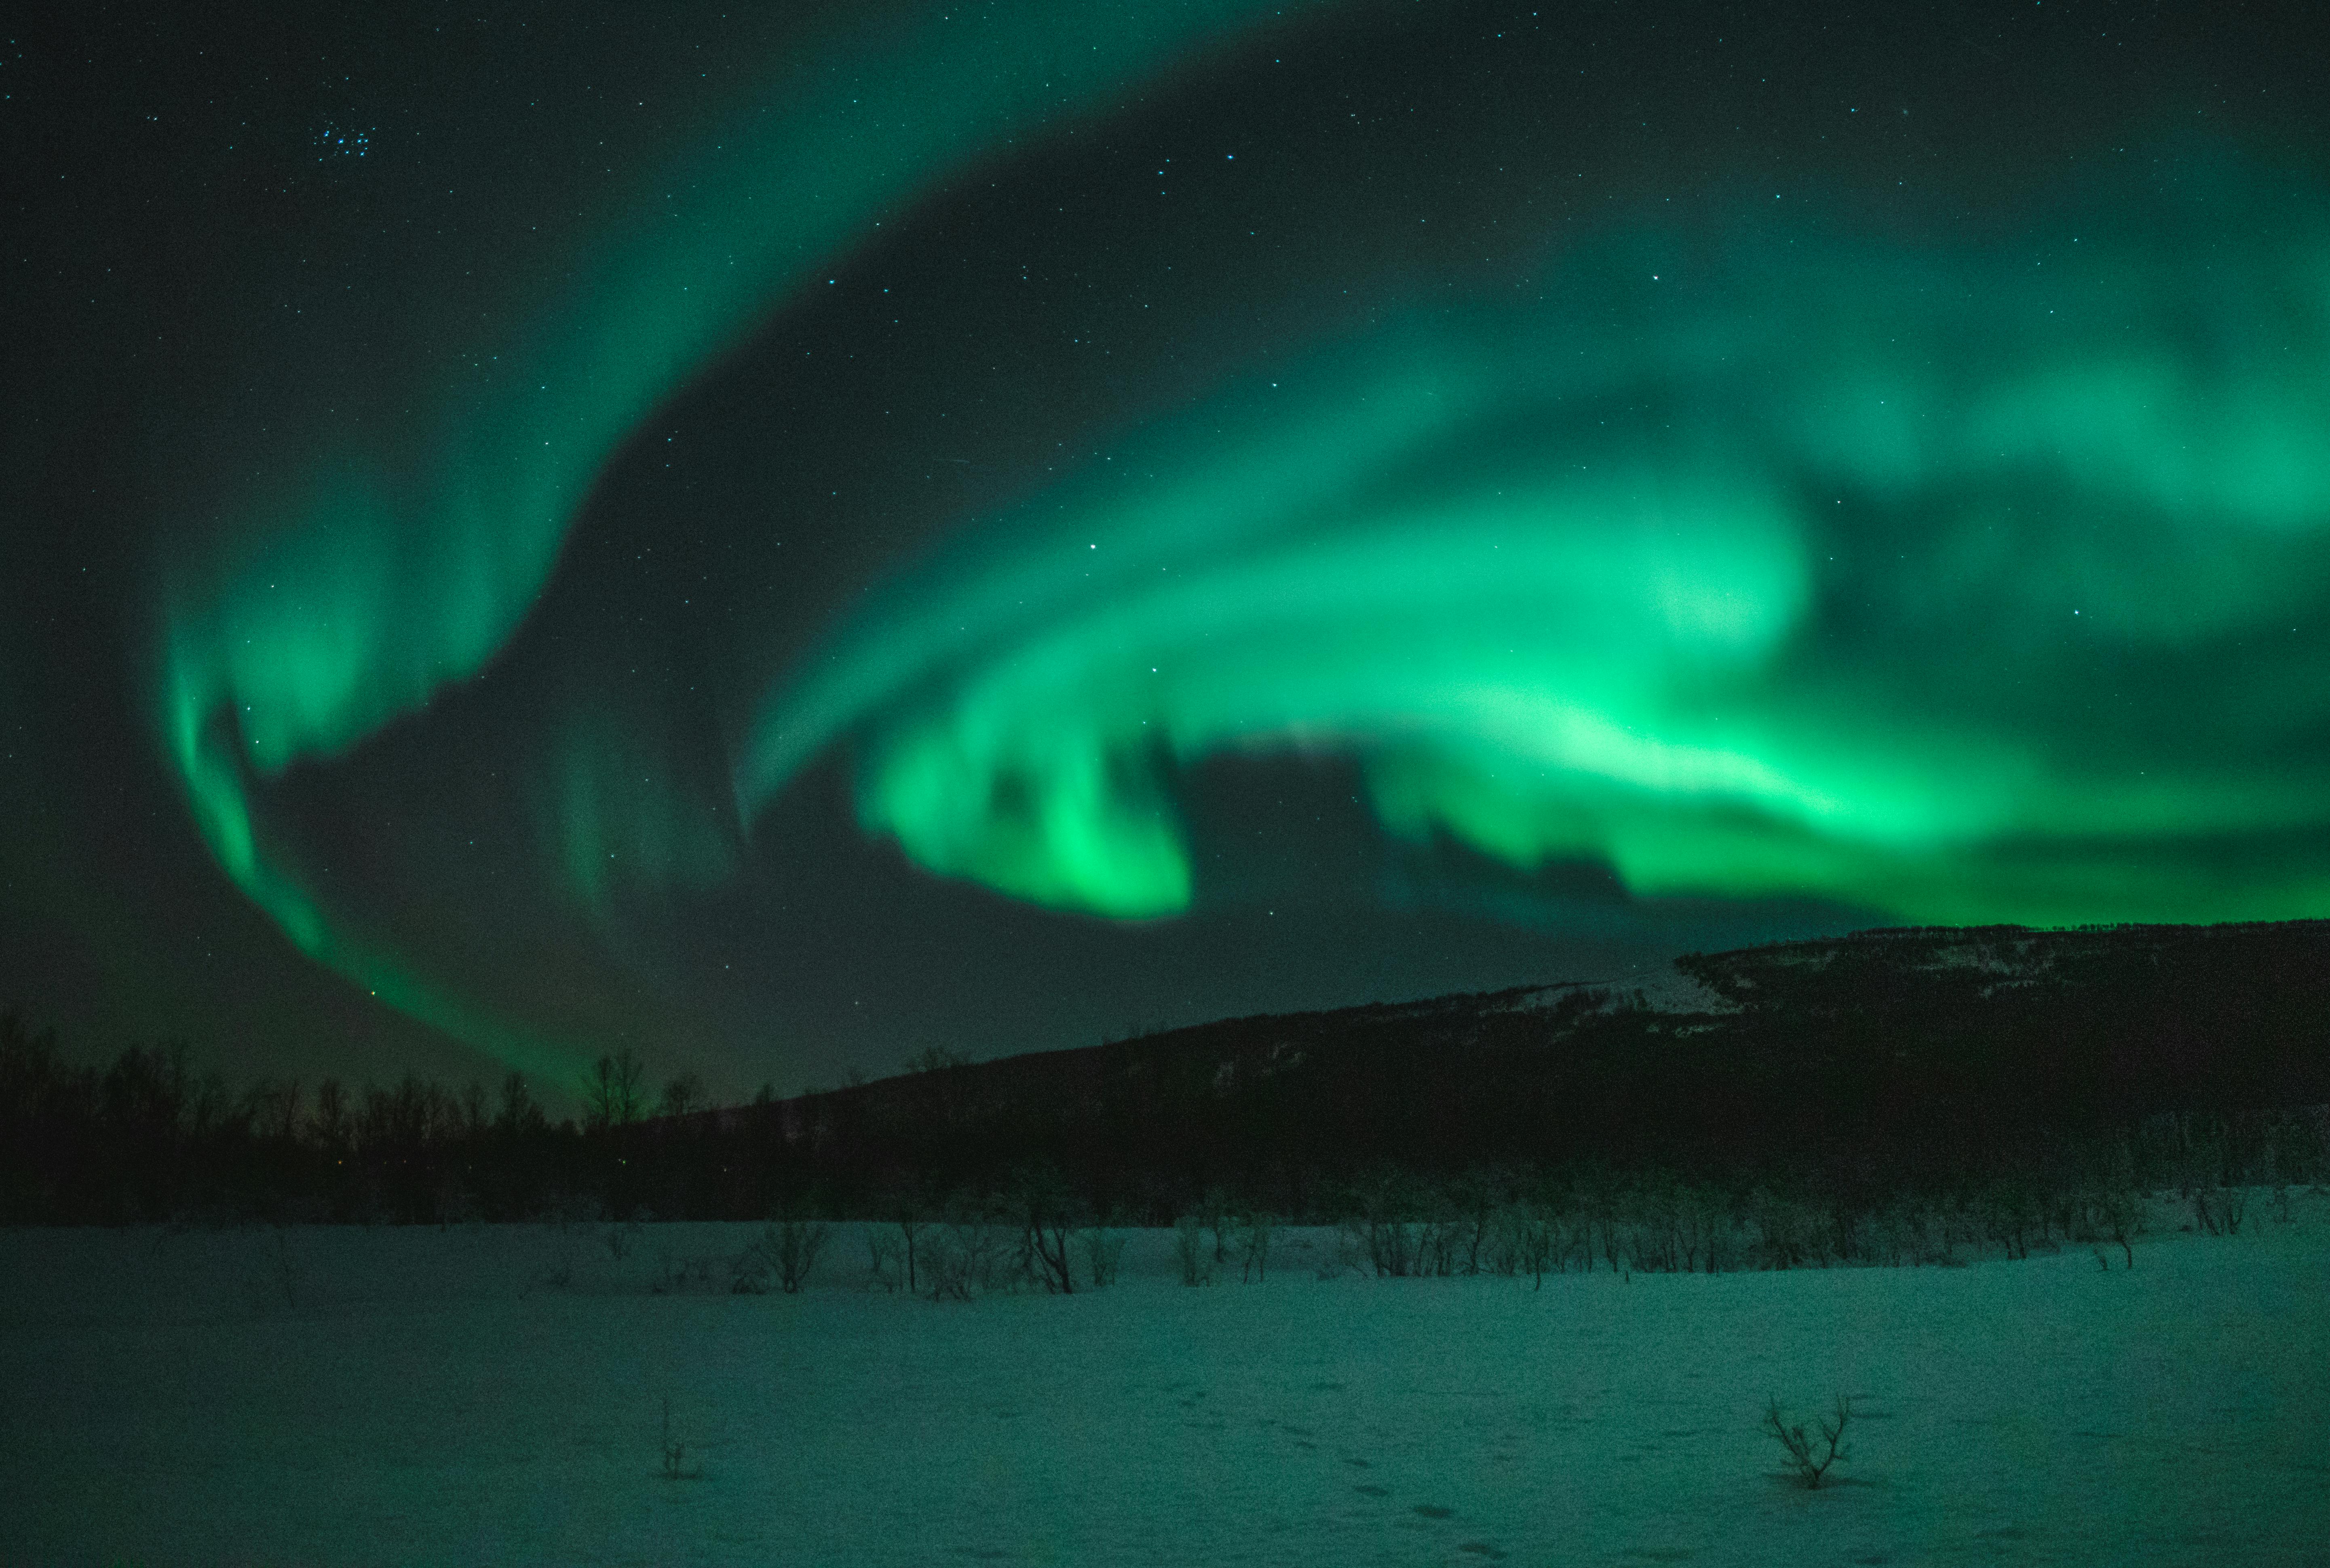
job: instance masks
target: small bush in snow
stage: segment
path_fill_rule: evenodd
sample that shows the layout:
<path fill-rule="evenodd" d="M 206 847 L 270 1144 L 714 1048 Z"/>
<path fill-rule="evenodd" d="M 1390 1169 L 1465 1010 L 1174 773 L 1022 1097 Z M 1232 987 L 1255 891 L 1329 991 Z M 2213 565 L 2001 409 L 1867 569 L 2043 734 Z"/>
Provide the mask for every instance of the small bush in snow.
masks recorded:
<path fill-rule="evenodd" d="M 1208 1190 L 1198 1204 L 1195 1215 L 1212 1237 L 1212 1265 L 1217 1272 L 1230 1257 L 1231 1237 L 1236 1226 L 1237 1217 L 1230 1197 L 1222 1188 L 1215 1187 Z"/>
<path fill-rule="evenodd" d="M 1762 1429 L 1780 1442 L 1787 1453 L 1797 1481 L 1807 1488 L 1820 1488 L 1827 1469 L 1837 1460 L 1850 1459 L 1849 1451 L 1841 1446 L 1841 1440 L 1850 1418 L 1850 1400 L 1840 1393 L 1834 1406 L 1833 1420 L 1815 1419 L 1817 1439 L 1808 1434 L 1804 1424 L 1785 1422 L 1774 1397 L 1768 1400 Z"/>
<path fill-rule="evenodd" d="M 1176 1223 L 1176 1258 L 1182 1283 L 1186 1286 L 1211 1285 L 1214 1281 L 1216 1264 L 1205 1240 L 1206 1223 L 1199 1215 L 1185 1214 Z"/>
<path fill-rule="evenodd" d="M 1094 1288 L 1103 1288 L 1115 1282 L 1126 1241 L 1124 1236 L 1111 1233 L 1098 1227 L 1091 1227 L 1082 1233 L 1082 1242 L 1091 1284 Z"/>
<path fill-rule="evenodd" d="M 687 1463 L 687 1443 L 672 1437 L 669 1400 L 667 1395 L 663 1400 L 660 1443 L 660 1475 L 667 1480 L 696 1479 L 702 1476 L 701 1467 L 689 1468 Z"/>
<path fill-rule="evenodd" d="M 732 1261 L 732 1289 L 739 1293 L 764 1293 L 772 1276 L 784 1294 L 797 1293 L 808 1280 L 829 1236 L 829 1227 L 821 1222 L 789 1219 L 765 1225 L 762 1237 Z"/>
<path fill-rule="evenodd" d="M 1543 1205 L 1529 1202 L 1505 1210 L 1499 1239 L 1498 1272 L 1525 1271 L 1532 1277 L 1535 1289 L 1542 1289 L 1544 1276 L 1549 1267 L 1558 1267 L 1563 1256 L 1558 1217 Z"/>
<path fill-rule="evenodd" d="M 1241 1282 L 1260 1282 L 1265 1279 L 1272 1241 L 1276 1223 L 1271 1214 L 1256 1212 L 1245 1217 L 1237 1230 L 1237 1253 L 1241 1267 Z"/>
<path fill-rule="evenodd" d="M 1005 1266 L 1004 1237 L 982 1207 L 970 1203 L 955 1206 L 944 1225 L 925 1241 L 920 1270 L 921 1292 L 932 1301 L 969 1300 L 975 1295 L 994 1289 Z"/>
<path fill-rule="evenodd" d="M 1018 1261 L 1021 1273 L 1038 1283 L 1050 1294 L 1073 1294 L 1076 1284 L 1071 1240 L 1077 1228 L 1079 1202 L 1055 1167 L 1041 1162 L 1024 1167 L 1015 1175 L 1009 1198 L 1011 1217 L 1019 1233 Z"/>
<path fill-rule="evenodd" d="M 2247 1188 L 2240 1185 L 2222 1185 L 2212 1179 L 2194 1187 L 2191 1200 L 2194 1215 L 2201 1227 L 2209 1233 L 2238 1235 L 2245 1215 L 2249 1195 Z"/>
<path fill-rule="evenodd" d="M 677 1259 L 670 1245 L 658 1245 L 657 1263 L 649 1277 L 649 1287 L 651 1293 L 662 1295 L 711 1288 L 719 1260 L 705 1257 Z M 730 1260 L 733 1284 L 734 1260 Z"/>
<path fill-rule="evenodd" d="M 896 1229 L 905 1267 L 905 1289 L 908 1294 L 919 1293 L 918 1265 L 918 1244 L 923 1234 L 933 1223 L 916 1203 L 909 1198 L 900 1200 L 893 1209 L 891 1223 Z"/>
<path fill-rule="evenodd" d="M 2133 1267 L 2131 1235 L 2140 1230 L 2144 1215 L 2144 1204 L 2141 1196 L 2133 1191 L 2116 1189 L 2103 1194 L 2093 1205 L 2097 1224 L 2102 1237 L 2121 1246 L 2126 1268 Z"/>

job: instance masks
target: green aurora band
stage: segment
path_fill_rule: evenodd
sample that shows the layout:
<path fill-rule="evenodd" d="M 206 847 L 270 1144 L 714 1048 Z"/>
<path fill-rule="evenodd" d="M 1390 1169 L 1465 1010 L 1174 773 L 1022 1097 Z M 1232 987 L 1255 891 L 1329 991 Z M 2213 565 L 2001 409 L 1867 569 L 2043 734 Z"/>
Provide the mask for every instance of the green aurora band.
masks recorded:
<path fill-rule="evenodd" d="M 208 555 L 165 563 L 154 683 L 156 723 L 203 837 L 223 869 L 302 950 L 400 1007 L 517 1066 L 563 1073 L 565 1053 L 444 995 L 333 917 L 257 819 L 251 786 L 301 761 L 329 760 L 485 666 L 516 631 L 545 584 L 593 479 L 637 422 L 890 212 L 1007 141 L 1105 107 L 1113 96 L 1257 23 L 1306 8 L 1240 0 L 1139 0 L 1120 6 L 1024 5 L 997 16 L 927 5 L 806 52 L 719 136 L 720 150 L 657 168 L 614 230 L 584 245 L 573 272 L 513 301 L 514 330 L 481 333 L 436 385 L 412 386 L 404 422 L 289 468 L 289 481 L 246 498 L 239 529 Z M 675 222 L 672 191 L 686 191 L 687 222 Z"/>
<path fill-rule="evenodd" d="M 2278 918 L 2330 913 L 2330 663 L 2318 651 L 2330 534 L 2330 192 L 2227 158 L 2202 203 L 2130 183 L 2073 191 L 2008 235 L 1909 246 L 1740 200 L 1728 221 L 1615 220 L 1599 238 L 1549 249 L 1537 279 L 1457 304 L 1435 279 L 1368 332 L 1226 373 L 1210 394 L 1103 439 L 1098 459 L 899 571 L 770 687 L 740 741 L 733 787 L 743 821 L 838 744 L 853 751 L 860 820 L 925 869 L 1064 910 L 1142 920 L 1188 910 L 1198 890 L 1174 775 L 1211 754 L 1294 751 L 1354 757 L 1391 835 L 1450 839 L 1523 871 L 1564 860 L 1607 864 L 1635 894 L 1811 894 L 1910 920 L 1960 922 Z M 263 824 L 255 792 L 298 764 L 329 762 L 485 667 L 526 619 L 594 479 L 639 421 L 904 204 L 1014 138 L 1081 114 L 1284 7 L 1163 0 L 1123 8 L 1031 7 L 971 23 L 933 9 L 799 68 L 698 171 L 667 179 L 439 379 L 412 386 L 403 424 L 363 433 L 245 499 L 238 529 L 162 570 L 155 720 L 202 836 L 224 871 L 305 951 L 394 1005 L 520 1068 L 564 1074 L 573 1051 L 437 987 L 327 902 Z M 587 715 L 566 733 L 544 833 L 577 901 L 604 910 L 609 844 L 698 888 L 729 873 L 717 836 L 639 827 L 703 819 L 633 766 L 634 743 Z"/>
<path fill-rule="evenodd" d="M 860 819 L 927 868 L 1058 907 L 1125 918 L 1172 915 L 1192 900 L 1191 855 L 1171 808 L 1170 770 L 1212 753 L 1291 749 L 1358 756 L 1381 822 L 1412 840 L 1440 834 L 1521 869 L 1568 858 L 1606 863 L 1634 893 L 1820 894 L 1915 921 L 2058 922 L 2293 917 L 2330 913 L 2330 757 L 2319 738 L 2330 667 L 2317 651 L 2330 536 L 2330 202 L 2221 166 L 2205 205 L 2126 187 L 2041 212 L 2016 241 L 1909 250 L 1742 210 L 1717 238 L 1644 226 L 1555 258 L 1525 304 L 1420 305 L 1363 342 L 1324 345 L 1113 445 L 1104 470 L 1046 494 L 905 578 L 813 656 L 764 709 L 739 786 L 749 808 L 841 736 L 857 743 Z"/>

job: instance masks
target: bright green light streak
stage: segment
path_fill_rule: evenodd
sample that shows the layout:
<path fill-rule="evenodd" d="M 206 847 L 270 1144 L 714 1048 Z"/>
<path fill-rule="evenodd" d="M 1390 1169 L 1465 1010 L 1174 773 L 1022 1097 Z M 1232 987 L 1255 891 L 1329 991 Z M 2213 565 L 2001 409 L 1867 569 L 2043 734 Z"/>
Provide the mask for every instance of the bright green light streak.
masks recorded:
<path fill-rule="evenodd" d="M 484 332 L 437 384 L 410 387 L 410 413 L 396 429 L 347 431 L 337 451 L 285 455 L 287 483 L 249 497 L 243 527 L 216 553 L 166 567 L 155 705 L 166 753 L 183 779 L 195 822 L 220 864 L 301 949 L 415 1014 L 507 1056 L 509 1041 L 393 976 L 344 939 L 257 825 L 249 783 L 303 760 L 330 759 L 483 666 L 516 629 L 544 585 L 587 489 L 611 453 L 647 412 L 791 291 L 811 282 L 885 213 L 1010 138 L 1096 107 L 1129 85 L 1289 8 L 1234 0 L 1138 0 L 1118 5 L 1029 5 L 976 14 L 922 5 L 791 63 L 761 112 L 739 118 L 711 153 L 656 172 L 622 224 L 586 246 L 570 281 L 518 282 L 515 332 Z M 569 833 L 569 864 L 601 835 L 596 817 Z M 605 892 L 593 866 L 578 889 L 593 901 Z M 587 816 L 605 795 L 572 785 Z"/>
<path fill-rule="evenodd" d="M 1932 921 L 2278 918 L 2330 910 L 2328 751 L 2300 742 L 2330 695 L 2313 665 L 2274 640 L 2324 607 L 2330 564 L 2330 229 L 2287 214 L 2286 186 L 2233 175 L 2211 212 L 2161 207 L 2138 192 L 2093 194 L 2043 260 L 2003 249 L 1891 252 L 1835 233 L 1741 221 L 1721 265 L 1645 265 L 1658 236 L 1626 235 L 1559 260 L 1539 300 L 1449 313 L 1438 293 L 1368 343 L 1326 346 L 1123 441 L 1108 475 L 1076 480 L 894 583 L 771 697 L 739 780 L 748 810 L 827 745 L 854 741 L 861 819 L 926 868 L 1066 908 L 1137 919 L 1187 908 L 1193 877 L 1168 787 L 1170 768 L 1220 751 L 1315 750 L 1359 756 L 1386 827 L 1417 839 L 1440 832 L 1520 867 L 1571 855 L 1605 860 L 1637 893 L 1816 893 Z"/>

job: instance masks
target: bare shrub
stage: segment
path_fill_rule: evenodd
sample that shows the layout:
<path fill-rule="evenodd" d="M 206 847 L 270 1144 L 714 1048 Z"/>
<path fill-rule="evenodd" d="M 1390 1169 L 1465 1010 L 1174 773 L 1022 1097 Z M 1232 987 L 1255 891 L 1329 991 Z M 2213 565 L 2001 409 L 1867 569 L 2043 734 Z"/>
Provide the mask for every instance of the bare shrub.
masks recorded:
<path fill-rule="evenodd" d="M 1492 1215 L 1481 1252 L 1482 1266 L 1487 1271 L 1504 1277 L 1511 1277 L 1520 1270 L 1522 1248 L 1520 1219 L 1523 1205 L 1508 1204 L 1501 1206 Z"/>
<path fill-rule="evenodd" d="M 728 1260 L 731 1292 L 734 1294 L 765 1294 L 770 1287 L 772 1270 L 768 1259 L 759 1243 L 753 1243 L 746 1246 Z"/>
<path fill-rule="evenodd" d="M 1987 1241 L 2003 1251 L 2008 1260 L 2027 1259 L 2032 1231 L 2041 1226 L 2043 1212 L 2041 1202 L 2028 1182 L 2016 1175 L 1996 1178 L 1987 1184 L 1975 1199 L 1975 1212 Z"/>
<path fill-rule="evenodd" d="M 1593 1228 L 1586 1255 L 1587 1269 L 1593 1269 L 1594 1245 L 1598 1244 L 1603 1258 L 1614 1272 L 1623 1271 L 1631 1278 L 1631 1227 L 1625 1224 L 1615 1208 L 1605 1204 L 1589 1215 Z"/>
<path fill-rule="evenodd" d="M 1495 1170 L 1475 1170 L 1454 1182 L 1446 1198 L 1451 1211 L 1446 1222 L 1451 1233 L 1445 1245 L 1451 1270 L 1469 1276 L 1480 1274 L 1485 1265 L 1494 1270 L 1497 1261 L 1496 1245 L 1501 1219 L 1507 1206 L 1502 1198 L 1511 1186 L 1510 1177 Z"/>
<path fill-rule="evenodd" d="M 706 1257 L 678 1259 L 669 1244 L 659 1244 L 657 1249 L 657 1262 L 649 1278 L 649 1293 L 660 1295 L 712 1289 L 715 1270 L 721 1260 Z M 734 1260 L 728 1260 L 733 1289 L 734 1273 Z"/>
<path fill-rule="evenodd" d="M 1340 1223 L 1347 1254 L 1364 1260 L 1378 1278 L 1402 1278 L 1454 1271 L 1463 1229 L 1442 1196 L 1418 1188 L 1409 1176 L 1396 1171 L 1379 1171 L 1352 1192 L 1352 1207 Z"/>
<path fill-rule="evenodd" d="M 1958 1247 L 1975 1241 L 1975 1223 L 1965 1207 L 1949 1200 L 1903 1199 L 1890 1208 L 1880 1226 L 1880 1253 L 1896 1261 L 1904 1256 L 1915 1265 L 1965 1266 L 1957 1253 Z M 1764 1266 L 1775 1266 L 1767 1257 Z"/>
<path fill-rule="evenodd" d="M 868 1271 L 871 1283 L 886 1292 L 895 1293 L 905 1282 L 900 1268 L 902 1249 L 899 1238 L 880 1227 L 869 1226 L 866 1233 L 868 1254 Z"/>
<path fill-rule="evenodd" d="M 1427 1205 L 1409 1176 L 1395 1168 L 1379 1167 L 1353 1186 L 1340 1225 L 1348 1255 L 1365 1260 L 1377 1277 L 1406 1277 L 1420 1272 L 1426 1237 L 1421 1216 Z"/>
<path fill-rule="evenodd" d="M 1710 1195 L 1704 1200 L 1701 1211 L 1705 1229 L 1700 1241 L 1705 1272 L 1712 1273 L 1728 1270 L 1738 1266 L 1738 1233 L 1735 1218 L 1719 1194 Z M 1864 1255 L 1874 1254 L 1874 1223 L 1865 1221 L 1862 1229 Z"/>
<path fill-rule="evenodd" d="M 1003 1236 L 991 1221 L 984 1205 L 970 1200 L 954 1204 L 944 1224 L 925 1243 L 925 1255 L 921 1272 L 922 1291 L 931 1301 L 970 1300 L 973 1295 L 993 1289 L 1003 1266 Z"/>
<path fill-rule="evenodd" d="M 919 1293 L 918 1267 L 918 1248 L 923 1234 L 933 1222 L 920 1199 L 911 1192 L 903 1190 L 893 1194 L 888 1209 L 889 1223 L 895 1227 L 904 1265 L 904 1288 L 909 1295 Z"/>
<path fill-rule="evenodd" d="M 2144 1207 L 2141 1196 L 2131 1189 L 2117 1189 L 2098 1195 L 2092 1204 L 2094 1223 L 2101 1239 L 2107 1239 L 2122 1246 L 2126 1266 L 2133 1269 L 2131 1237 L 2141 1227 Z"/>
<path fill-rule="evenodd" d="M 1196 1214 L 1211 1236 L 1211 1266 L 1216 1274 L 1222 1270 L 1231 1256 L 1233 1237 L 1238 1227 L 1238 1217 L 1227 1193 L 1217 1187 L 1208 1190 L 1198 1205 Z"/>
<path fill-rule="evenodd" d="M 2251 1195 L 2249 1187 L 2241 1185 L 2227 1185 L 2220 1190 L 2219 1200 L 2223 1223 L 2228 1234 L 2239 1235 Z"/>
<path fill-rule="evenodd" d="M 1807 1488 L 1819 1488 L 1828 1469 L 1840 1459 L 1849 1459 L 1850 1452 L 1840 1444 L 1851 1414 L 1849 1398 L 1839 1393 L 1834 1403 L 1833 1420 L 1815 1419 L 1818 1440 L 1809 1436 L 1804 1424 L 1785 1422 L 1774 1397 L 1769 1399 L 1762 1425 L 1786 1450 L 1797 1480 Z"/>
<path fill-rule="evenodd" d="M 1424 1276 L 1446 1278 L 1459 1271 L 1464 1233 L 1463 1222 L 1458 1215 L 1444 1209 L 1437 1209 L 1415 1224 L 1414 1273 Z"/>
<path fill-rule="evenodd" d="M 2249 1188 L 2237 1185 L 2221 1185 L 2212 1174 L 2194 1183 L 2191 1190 L 2190 1202 L 2195 1222 L 2208 1234 L 2239 1235 L 2249 1199 Z"/>
<path fill-rule="evenodd" d="M 737 1293 L 765 1293 L 772 1277 L 784 1294 L 798 1293 L 810 1275 L 831 1232 L 824 1222 L 787 1218 L 765 1225 L 762 1235 L 731 1261 L 732 1289 Z"/>
<path fill-rule="evenodd" d="M 1041 1284 L 1049 1294 L 1073 1294 L 1075 1286 L 1070 1240 L 1076 1228 L 1077 1203 L 1055 1168 L 1040 1164 L 1023 1168 L 1015 1178 L 1010 1194 L 1011 1214 L 1020 1231 L 1020 1262 L 1023 1272 Z"/>
<path fill-rule="evenodd" d="M 1757 1188 L 1748 1200 L 1757 1237 L 1758 1263 L 1766 1270 L 1792 1269 L 1806 1260 L 1810 1250 L 1809 1227 L 1804 1211 L 1796 1203 L 1764 1188 Z"/>
<path fill-rule="evenodd" d="M 1081 1238 L 1090 1281 L 1094 1289 L 1103 1288 L 1115 1283 L 1119 1272 L 1121 1259 L 1127 1238 L 1093 1226 L 1083 1232 Z"/>
<path fill-rule="evenodd" d="M 1198 1214 L 1183 1214 L 1176 1223 L 1176 1258 L 1182 1285 L 1190 1287 L 1210 1285 L 1215 1282 L 1217 1264 L 1205 1242 L 1205 1221 Z"/>
<path fill-rule="evenodd" d="M 643 1227 L 635 1220 L 608 1226 L 604 1239 L 611 1256 L 618 1261 L 627 1261 L 643 1232 Z"/>
<path fill-rule="evenodd" d="M 1672 1176 L 1662 1176 L 1645 1182 L 1631 1197 L 1630 1205 L 1634 1220 L 1630 1239 L 1631 1267 L 1647 1272 L 1676 1272 L 1687 1267 L 1682 1237 L 1684 1198 Z"/>
<path fill-rule="evenodd" d="M 1245 1216 L 1237 1228 L 1237 1254 L 1241 1269 L 1241 1282 L 1262 1282 L 1265 1278 L 1276 1220 L 1266 1212 L 1255 1212 Z"/>
<path fill-rule="evenodd" d="M 1557 1262 L 1559 1242 L 1558 1217 L 1541 1204 L 1523 1203 L 1508 1209 L 1505 1223 L 1511 1240 L 1511 1270 L 1527 1271 L 1533 1279 L 1533 1288 L 1541 1290 L 1545 1273 Z"/>
<path fill-rule="evenodd" d="M 762 1243 L 769 1251 L 781 1289 L 787 1294 L 797 1293 L 807 1281 L 831 1233 L 823 1222 L 786 1219 L 764 1232 Z"/>
<path fill-rule="evenodd" d="M 700 1463 L 692 1469 L 687 1465 L 687 1443 L 672 1436 L 669 1397 L 663 1398 L 659 1447 L 660 1450 L 660 1475 L 666 1480 L 700 1479 L 702 1473 Z"/>

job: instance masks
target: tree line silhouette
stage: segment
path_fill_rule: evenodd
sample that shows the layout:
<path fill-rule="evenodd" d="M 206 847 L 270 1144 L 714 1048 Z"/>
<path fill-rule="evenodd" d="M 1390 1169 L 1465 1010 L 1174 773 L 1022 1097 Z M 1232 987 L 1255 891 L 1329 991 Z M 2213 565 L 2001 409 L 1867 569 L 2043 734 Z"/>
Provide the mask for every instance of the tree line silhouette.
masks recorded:
<path fill-rule="evenodd" d="M 520 1220 L 573 1212 L 710 1220 L 804 1214 L 877 1219 L 1042 1183 L 1081 1214 L 1160 1225 L 1208 1205 L 1316 1223 L 1375 1214 L 1386 1223 L 1439 1223 L 1474 1191 L 1563 1194 L 1568 1209 L 1683 1215 L 1711 1204 L 1793 1205 L 1830 1245 L 1880 1247 L 1874 1217 L 1921 1204 L 1988 1204 L 2006 1247 L 2062 1194 L 2321 1178 L 2330 1090 L 2330 922 L 2234 926 L 1889 930 L 1685 958 L 1676 967 L 1698 992 L 1685 1006 L 1585 982 L 1209 1024 L 1080 1048 L 973 1063 L 933 1051 L 902 1075 L 829 1091 L 718 1107 L 686 1075 L 650 1088 L 646 1063 L 628 1050 L 601 1058 L 576 1085 L 584 1114 L 553 1121 L 521 1074 L 451 1088 L 408 1075 L 387 1086 L 269 1081 L 232 1090 L 180 1044 L 130 1048 L 102 1066 L 71 1065 L 52 1036 L 0 1016 L 0 1223 L 99 1223 L 240 1219 L 396 1223 Z M 1695 1254 L 1694 1224 L 1676 1217 L 1671 1247 Z"/>

